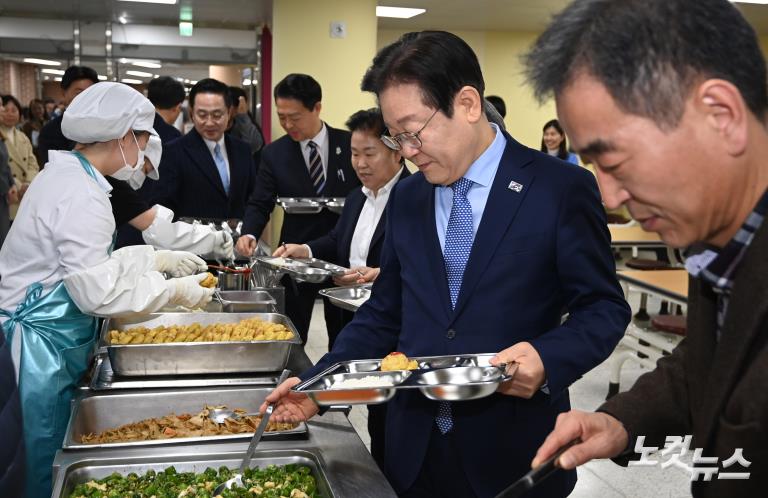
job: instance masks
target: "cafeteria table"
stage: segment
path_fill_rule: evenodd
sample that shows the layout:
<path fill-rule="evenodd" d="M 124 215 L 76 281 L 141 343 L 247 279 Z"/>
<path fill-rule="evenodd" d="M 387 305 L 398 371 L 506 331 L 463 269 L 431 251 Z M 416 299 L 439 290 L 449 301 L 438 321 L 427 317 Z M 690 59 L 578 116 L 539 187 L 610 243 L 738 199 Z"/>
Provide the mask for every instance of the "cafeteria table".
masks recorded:
<path fill-rule="evenodd" d="M 611 361 L 608 398 L 618 393 L 619 389 L 621 368 L 626 360 L 633 360 L 650 369 L 654 369 L 658 360 L 663 356 L 670 354 L 682 339 L 679 335 L 646 330 L 630 322 L 620 344 L 628 349 L 615 355 Z M 631 270 L 617 272 L 617 276 L 627 297 L 630 290 L 638 290 L 685 307 L 687 303 L 688 287 L 688 271 L 682 270 L 637 271 Z"/>
<path fill-rule="evenodd" d="M 623 248 L 632 248 L 632 258 L 638 257 L 638 252 L 640 248 L 647 249 L 665 248 L 667 247 L 660 238 L 658 234 L 654 232 L 647 232 L 634 222 L 624 225 L 608 224 L 611 238 L 611 246 L 618 249 Z"/>

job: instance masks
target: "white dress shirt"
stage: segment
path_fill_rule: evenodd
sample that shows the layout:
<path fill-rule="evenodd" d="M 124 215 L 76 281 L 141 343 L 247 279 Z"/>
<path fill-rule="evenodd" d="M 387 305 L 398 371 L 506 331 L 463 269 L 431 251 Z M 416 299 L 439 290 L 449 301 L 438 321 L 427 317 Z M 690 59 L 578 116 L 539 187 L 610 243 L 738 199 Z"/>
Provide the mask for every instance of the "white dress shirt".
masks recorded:
<path fill-rule="evenodd" d="M 215 164 L 215 160 L 214 149 L 217 144 L 220 145 L 220 149 L 226 165 L 229 178 L 231 183 L 231 170 L 226 147 L 225 144 L 225 138 L 223 134 L 218 143 L 204 138 L 203 139 L 210 152 Z"/>
<path fill-rule="evenodd" d="M 321 129 L 316 136 L 310 139 L 300 141 L 300 146 L 308 172 L 309 170 L 309 164 L 310 150 L 309 143 L 311 139 L 318 147 L 318 153 L 320 154 L 324 175 L 327 181 L 328 174 L 329 142 L 327 128 L 323 121 Z"/>
<path fill-rule="evenodd" d="M 357 222 L 350 246 L 350 268 L 367 266 L 367 259 L 373 235 L 387 204 L 390 193 L 402 174 L 403 169 L 402 166 L 395 176 L 384 186 L 380 188 L 375 196 L 371 190 L 363 185 L 362 190 L 366 199 Z"/>

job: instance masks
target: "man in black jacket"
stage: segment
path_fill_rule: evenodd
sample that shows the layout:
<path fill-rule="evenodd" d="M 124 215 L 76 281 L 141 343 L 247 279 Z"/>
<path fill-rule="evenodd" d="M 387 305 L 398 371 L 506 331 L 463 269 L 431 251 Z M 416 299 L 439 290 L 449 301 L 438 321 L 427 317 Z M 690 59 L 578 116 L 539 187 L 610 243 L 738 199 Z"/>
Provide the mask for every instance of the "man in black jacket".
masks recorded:
<path fill-rule="evenodd" d="M 350 133 L 330 127 L 320 119 L 322 92 L 319 83 L 307 74 L 290 74 L 277 84 L 274 91 L 275 104 L 280 123 L 287 134 L 263 149 L 255 187 L 247 205 L 242 232 L 244 236 L 237 241 L 237 252 L 250 257 L 255 249 L 257 240 L 269 220 L 277 197 L 345 197 L 351 190 L 359 187 L 360 183 L 351 166 L 350 145 Z M 303 243 L 328 233 L 336 224 L 339 216 L 325 209 L 316 214 L 285 214 L 280 240 Z M 290 284 L 287 280 L 286 311 L 296 326 L 304 342 L 306 341 L 314 301 L 321 284 L 299 284 L 297 294 L 292 293 Z M 332 309 L 326 308 L 326 323 L 335 314 Z"/>

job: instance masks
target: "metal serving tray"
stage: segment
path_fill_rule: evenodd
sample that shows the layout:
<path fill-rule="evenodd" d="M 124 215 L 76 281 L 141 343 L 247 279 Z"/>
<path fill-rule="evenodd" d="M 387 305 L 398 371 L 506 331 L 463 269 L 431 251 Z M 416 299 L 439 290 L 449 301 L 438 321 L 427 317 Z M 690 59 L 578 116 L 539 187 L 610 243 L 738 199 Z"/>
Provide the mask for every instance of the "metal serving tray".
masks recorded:
<path fill-rule="evenodd" d="M 504 369 L 490 365 L 489 361 L 495 354 L 474 354 L 411 358 L 418 362 L 418 369 L 409 371 L 380 372 L 381 360 L 357 360 L 337 363 L 315 376 L 295 386 L 292 390 L 309 395 L 318 405 L 325 406 L 341 404 L 376 404 L 389 401 L 399 389 L 418 389 L 427 397 L 434 400 L 451 401 L 459 401 L 477 399 L 493 394 L 501 383 L 511 379 L 517 368 L 516 364 L 511 364 Z M 392 385 L 346 388 L 333 386 L 346 380 L 364 378 L 369 376 L 381 378 L 383 384 L 388 383 Z"/>
<path fill-rule="evenodd" d="M 230 409 L 241 408 L 251 413 L 258 412 L 259 407 L 273 388 L 242 387 L 235 389 L 206 389 L 162 390 L 94 395 L 90 394 L 75 400 L 73 406 L 63 446 L 64 450 L 94 449 L 176 445 L 188 443 L 219 442 L 237 442 L 250 440 L 253 433 L 215 436 L 176 438 L 145 441 L 93 444 L 82 443 L 81 439 L 84 435 L 98 433 L 149 418 L 161 417 L 172 414 L 197 413 L 206 405 L 212 406 L 225 405 Z M 307 437 L 307 425 L 302 421 L 295 429 L 284 431 L 264 433 L 264 438 L 275 439 L 284 439 L 300 437 Z"/>
<path fill-rule="evenodd" d="M 301 282 L 320 283 L 334 276 L 344 275 L 347 268 L 342 267 L 325 261 L 314 258 L 306 258 L 302 259 L 296 258 L 268 257 L 257 257 L 255 259 L 257 264 L 264 265 L 274 272 L 281 274 L 285 274 L 297 281 Z"/>
<path fill-rule="evenodd" d="M 286 316 L 274 313 L 159 313 L 145 316 L 137 320 L 121 319 L 106 319 L 102 328 L 100 347 L 106 347 L 114 373 L 123 376 L 172 375 L 189 375 L 246 372 L 271 372 L 281 370 L 285 367 L 293 344 L 301 344 L 301 339 L 290 319 Z M 107 342 L 109 330 L 123 330 L 140 326 L 151 328 L 159 326 L 188 325 L 196 322 L 204 325 L 226 323 L 235 323 L 247 318 L 258 318 L 265 321 L 284 324 L 295 336 L 287 341 L 190 342 L 182 343 L 111 345 Z"/>
<path fill-rule="evenodd" d="M 222 465 L 235 469 L 241 464 L 243 453 L 212 452 L 193 454 L 149 454 L 142 456 L 129 456 L 117 458 L 109 458 L 89 457 L 62 467 L 55 477 L 52 498 L 68 498 L 76 485 L 94 479 L 101 479 L 116 472 L 123 475 L 133 472 L 139 474 L 143 474 L 150 470 L 160 471 L 170 466 L 174 466 L 178 472 L 202 472 L 209 467 L 217 469 Z M 335 496 L 330 487 L 322 459 L 314 452 L 299 450 L 262 450 L 256 451 L 251 462 L 251 467 L 265 467 L 272 464 L 277 465 L 297 464 L 307 466 L 311 469 L 311 473 L 317 482 L 318 490 L 324 498 L 331 498 Z"/>
<path fill-rule="evenodd" d="M 236 291 L 226 291 L 222 290 L 217 292 L 212 300 L 204 309 L 207 312 L 243 313 L 254 312 L 267 313 L 276 311 L 277 302 L 268 291 L 260 290 Z"/>
<path fill-rule="evenodd" d="M 337 214 L 341 214 L 343 210 L 345 203 L 345 198 L 329 198 L 325 204 L 325 207 L 332 212 Z"/>
<path fill-rule="evenodd" d="M 284 210 L 287 214 L 314 214 L 318 213 L 323 209 L 325 198 L 304 198 L 280 197 L 276 201 Z"/>
<path fill-rule="evenodd" d="M 213 374 L 193 376 L 182 376 L 178 377 L 166 376 L 124 377 L 117 375 L 113 372 L 109 357 L 105 351 L 96 357 L 91 373 L 88 388 L 94 391 L 109 391 L 114 390 L 184 388 L 194 387 L 239 386 L 275 386 L 279 376 L 276 372 L 257 374 Z"/>
<path fill-rule="evenodd" d="M 350 286 L 329 288 L 320 290 L 319 294 L 328 298 L 331 303 L 341 308 L 354 312 L 370 298 L 372 285 L 371 283 Z"/>

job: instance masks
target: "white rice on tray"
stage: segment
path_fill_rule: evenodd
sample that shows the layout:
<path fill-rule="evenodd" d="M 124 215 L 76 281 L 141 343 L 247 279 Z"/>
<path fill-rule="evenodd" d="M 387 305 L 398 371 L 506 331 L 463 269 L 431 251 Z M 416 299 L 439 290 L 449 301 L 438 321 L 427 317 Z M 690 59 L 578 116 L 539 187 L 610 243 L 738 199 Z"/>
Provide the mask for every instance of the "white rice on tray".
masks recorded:
<path fill-rule="evenodd" d="M 365 388 L 388 387 L 394 386 L 394 380 L 390 377 L 370 376 L 359 378 L 351 378 L 336 382 L 331 387 L 331 389 L 342 389 Z"/>

